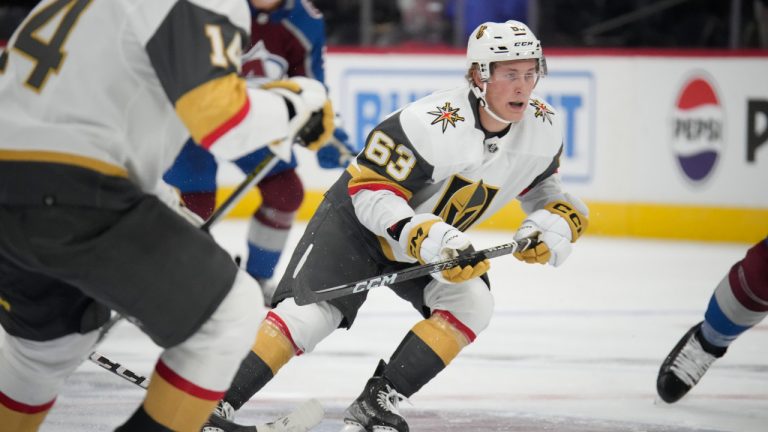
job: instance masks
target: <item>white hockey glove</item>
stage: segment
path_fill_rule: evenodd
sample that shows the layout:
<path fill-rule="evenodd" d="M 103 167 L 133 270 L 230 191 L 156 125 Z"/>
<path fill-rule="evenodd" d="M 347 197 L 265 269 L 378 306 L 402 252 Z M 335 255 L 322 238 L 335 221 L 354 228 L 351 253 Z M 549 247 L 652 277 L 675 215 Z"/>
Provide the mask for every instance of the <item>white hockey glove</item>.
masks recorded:
<path fill-rule="evenodd" d="M 304 77 L 293 77 L 293 78 L 265 83 L 262 88 L 276 93 L 285 98 L 289 105 L 289 111 L 293 114 L 289 121 L 289 132 L 301 145 L 311 150 L 316 150 L 330 140 L 334 129 L 334 111 L 325 86 L 319 81 Z"/>
<path fill-rule="evenodd" d="M 160 179 L 155 187 L 154 194 L 157 198 L 174 211 L 196 227 L 200 227 L 205 222 L 202 218 L 187 207 L 186 206 L 180 196 L 178 190 L 161 180 Z"/>
<path fill-rule="evenodd" d="M 571 244 L 581 236 L 588 226 L 588 210 L 585 204 L 577 198 L 569 195 L 571 202 L 555 201 L 548 204 L 542 209 L 532 212 L 523 222 L 515 234 L 514 239 L 519 240 L 529 238 L 540 241 L 535 246 L 524 251 L 512 254 L 518 259 L 527 263 L 549 264 L 556 267 L 562 264 L 571 253 Z"/>
<path fill-rule="evenodd" d="M 468 236 L 454 227 L 446 223 L 440 218 L 432 214 L 416 214 L 401 228 L 398 242 L 403 249 L 410 256 L 416 259 L 422 264 L 431 263 L 460 256 L 475 251 Z M 431 275 L 437 280 L 446 283 L 460 283 L 480 276 L 486 273 L 490 267 L 490 262 L 487 258 L 474 262 L 469 262 Z"/>

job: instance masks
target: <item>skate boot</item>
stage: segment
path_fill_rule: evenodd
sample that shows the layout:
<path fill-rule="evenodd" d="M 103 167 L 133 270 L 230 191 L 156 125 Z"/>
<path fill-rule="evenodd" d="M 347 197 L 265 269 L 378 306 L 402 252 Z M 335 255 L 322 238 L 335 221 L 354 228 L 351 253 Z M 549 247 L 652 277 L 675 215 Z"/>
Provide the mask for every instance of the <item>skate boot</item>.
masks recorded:
<path fill-rule="evenodd" d="M 692 387 L 696 385 L 714 361 L 724 355 L 728 348 L 714 347 L 702 340 L 700 331 L 702 323 L 698 323 L 686 333 L 665 359 L 660 368 L 657 380 L 657 391 L 662 400 L 668 403 L 674 403 L 683 397 Z"/>
<path fill-rule="evenodd" d="M 227 432 L 225 429 L 214 423 L 221 423 L 215 420 L 222 419 L 230 422 L 234 420 L 235 409 L 227 402 L 222 400 L 218 402 L 218 403 L 214 411 L 208 421 L 202 426 L 201 432 Z"/>
<path fill-rule="evenodd" d="M 386 363 L 381 360 L 372 378 L 369 379 L 362 393 L 344 412 L 344 421 L 345 425 L 340 432 L 408 432 L 409 428 L 405 420 L 400 414 L 398 410 L 399 403 L 407 398 L 399 394 L 383 376 Z"/>

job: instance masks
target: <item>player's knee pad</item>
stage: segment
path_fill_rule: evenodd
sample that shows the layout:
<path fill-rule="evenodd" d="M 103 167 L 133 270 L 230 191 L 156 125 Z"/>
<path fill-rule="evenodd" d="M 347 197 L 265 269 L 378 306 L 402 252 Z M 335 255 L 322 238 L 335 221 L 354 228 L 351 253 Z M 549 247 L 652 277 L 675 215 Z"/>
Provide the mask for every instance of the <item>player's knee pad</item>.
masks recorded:
<path fill-rule="evenodd" d="M 265 315 L 261 293 L 257 283 L 243 271 L 238 271 L 232 288 L 216 310 L 200 329 L 184 342 L 163 352 L 161 362 L 176 374 L 200 387 L 217 391 L 226 391 L 240 363 L 255 341 L 258 326 Z"/>
<path fill-rule="evenodd" d="M 343 316 L 338 309 L 326 302 L 317 303 L 304 306 L 298 306 L 292 297 L 283 301 L 271 312 L 280 318 L 285 325 L 295 346 L 303 352 L 311 352 L 316 346 L 321 341 L 333 332 L 341 323 Z"/>
<path fill-rule="evenodd" d="M 457 322 L 476 335 L 483 331 L 489 324 L 494 308 L 494 299 L 483 278 L 476 278 L 459 284 L 444 284 L 434 280 L 425 288 L 424 295 L 425 305 L 433 311 L 439 310 L 448 312 L 455 318 Z"/>
<path fill-rule="evenodd" d="M 262 199 L 262 206 L 276 210 L 285 213 L 291 213 L 298 210 L 304 198 L 304 192 L 303 185 L 295 169 L 288 169 L 264 179 L 258 184 Z"/>
<path fill-rule="evenodd" d="M 72 334 L 48 341 L 35 341 L 17 338 L 6 334 L 4 343 L 0 349 L 0 391 L 13 400 L 26 405 L 37 406 L 52 402 L 66 379 L 83 361 L 94 346 L 98 337 L 98 330 L 83 334 Z"/>

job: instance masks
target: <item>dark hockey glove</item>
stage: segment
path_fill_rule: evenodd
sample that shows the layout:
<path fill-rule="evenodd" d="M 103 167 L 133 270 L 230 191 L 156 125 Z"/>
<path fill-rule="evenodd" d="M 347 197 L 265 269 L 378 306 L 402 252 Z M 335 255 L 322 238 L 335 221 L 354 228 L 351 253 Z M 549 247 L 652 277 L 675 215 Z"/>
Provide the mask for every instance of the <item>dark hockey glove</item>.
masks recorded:
<path fill-rule="evenodd" d="M 320 167 L 327 169 L 340 168 L 345 168 L 357 154 L 357 150 L 350 144 L 348 135 L 341 127 L 336 127 L 332 137 L 328 143 L 317 151 L 317 157 Z"/>

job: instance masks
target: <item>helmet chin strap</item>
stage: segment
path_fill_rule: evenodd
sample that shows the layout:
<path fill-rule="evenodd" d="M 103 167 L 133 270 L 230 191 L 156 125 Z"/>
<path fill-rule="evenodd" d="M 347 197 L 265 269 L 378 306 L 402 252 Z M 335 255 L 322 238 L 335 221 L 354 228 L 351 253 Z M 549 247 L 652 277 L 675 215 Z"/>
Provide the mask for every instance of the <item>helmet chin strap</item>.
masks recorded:
<path fill-rule="evenodd" d="M 480 103 L 484 110 L 494 119 L 505 124 L 510 124 L 514 122 L 504 119 L 491 110 L 488 103 L 485 98 L 487 89 L 487 83 L 483 82 L 482 90 L 472 82 L 471 89 L 473 93 L 480 101 Z"/>

